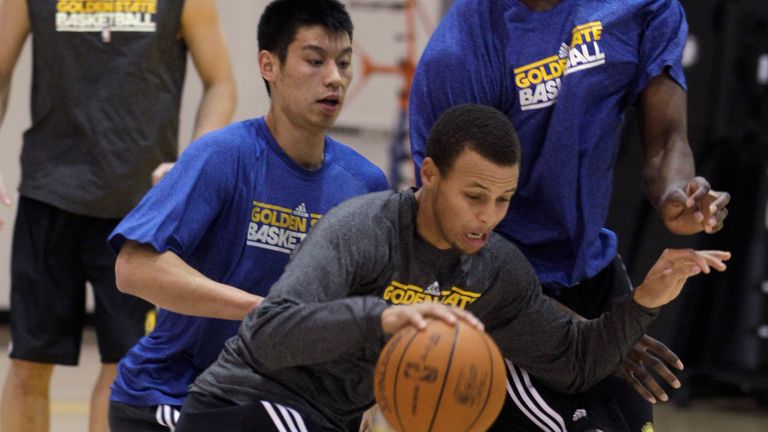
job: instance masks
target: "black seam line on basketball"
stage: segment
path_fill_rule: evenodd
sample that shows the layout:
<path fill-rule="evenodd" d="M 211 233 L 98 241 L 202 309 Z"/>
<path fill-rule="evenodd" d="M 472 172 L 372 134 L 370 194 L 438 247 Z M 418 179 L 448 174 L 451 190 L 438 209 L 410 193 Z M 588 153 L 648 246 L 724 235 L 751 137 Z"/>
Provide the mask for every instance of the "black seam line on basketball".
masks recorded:
<path fill-rule="evenodd" d="M 416 330 L 408 341 L 405 346 L 401 352 L 400 358 L 397 366 L 395 370 L 395 378 L 393 388 L 393 403 L 395 412 L 395 416 L 397 420 L 400 425 L 400 431 L 405 431 L 406 430 L 400 417 L 399 414 L 397 399 L 397 387 L 398 379 L 400 375 L 400 369 L 404 358 L 409 346 L 419 333 L 418 328 Z"/>
<path fill-rule="evenodd" d="M 494 370 L 493 355 L 492 351 L 489 346 L 487 338 L 481 334 L 484 347 L 489 358 L 490 368 L 490 378 L 485 399 L 482 406 L 474 420 L 470 424 L 467 428 L 467 431 L 471 430 L 474 425 L 476 424 L 480 417 L 484 412 L 487 406 L 490 399 L 491 390 L 493 389 L 494 377 Z"/>
<path fill-rule="evenodd" d="M 428 430 L 430 432 L 433 430 L 434 423 L 437 417 L 442 399 L 442 396 L 446 386 L 452 363 L 453 356 L 457 342 L 460 324 L 457 321 L 454 325 L 455 328 L 454 333 L 453 343 L 452 343 L 444 376 L 442 385 L 437 398 L 437 404 L 433 412 L 433 416 L 430 422 Z"/>

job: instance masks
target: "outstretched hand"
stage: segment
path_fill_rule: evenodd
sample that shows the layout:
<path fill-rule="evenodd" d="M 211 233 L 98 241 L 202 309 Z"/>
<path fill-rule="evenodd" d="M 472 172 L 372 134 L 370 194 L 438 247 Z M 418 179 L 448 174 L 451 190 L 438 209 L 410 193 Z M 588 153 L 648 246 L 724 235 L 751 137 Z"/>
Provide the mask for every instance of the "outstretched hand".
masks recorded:
<path fill-rule="evenodd" d="M 709 274 L 712 269 L 723 272 L 726 268 L 725 262 L 731 257 L 730 252 L 720 251 L 698 251 L 690 249 L 666 249 L 649 271 L 643 283 L 635 289 L 633 295 L 636 302 L 644 307 L 651 308 L 663 306 L 677 297 L 687 279 L 700 273 Z"/>
<path fill-rule="evenodd" d="M 674 374 L 666 365 L 670 365 L 679 370 L 683 370 L 683 365 L 678 356 L 662 343 L 648 336 L 644 335 L 635 345 L 614 373 L 617 376 L 625 380 L 645 399 L 650 403 L 654 403 L 658 400 L 667 401 L 669 397 L 657 381 L 655 376 L 649 372 L 652 370 L 674 388 L 678 388 L 682 385 Z"/>
<path fill-rule="evenodd" d="M 0 173 L 0 202 L 6 206 L 11 206 L 12 202 L 8 193 L 3 179 Z M 0 229 L 2 229 L 4 222 L 1 218 L 0 221 Z"/>
<path fill-rule="evenodd" d="M 660 208 L 661 216 L 667 228 L 673 233 L 683 235 L 693 234 L 703 231 L 707 233 L 714 233 L 722 229 L 728 211 L 726 207 L 730 200 L 730 196 L 727 192 L 713 191 L 707 180 L 702 177 L 695 177 L 686 184 L 669 188 L 661 198 Z"/>
<path fill-rule="evenodd" d="M 452 325 L 461 320 L 470 325 L 482 331 L 484 327 L 480 320 L 469 312 L 456 307 L 452 307 L 437 303 L 423 303 L 398 306 L 391 306 L 384 310 L 381 316 L 381 324 L 383 330 L 386 335 L 391 335 L 395 333 L 399 330 L 409 325 L 413 325 L 419 330 L 426 328 L 429 319 L 440 319 Z"/>

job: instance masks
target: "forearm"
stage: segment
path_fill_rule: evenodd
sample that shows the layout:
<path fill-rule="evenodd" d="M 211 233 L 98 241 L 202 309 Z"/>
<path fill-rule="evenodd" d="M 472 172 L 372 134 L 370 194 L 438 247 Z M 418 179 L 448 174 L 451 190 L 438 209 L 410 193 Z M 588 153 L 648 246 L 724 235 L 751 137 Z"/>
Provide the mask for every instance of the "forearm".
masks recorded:
<path fill-rule="evenodd" d="M 236 105 L 236 94 L 235 85 L 233 80 L 223 80 L 219 82 L 211 84 L 205 89 L 197 112 L 193 134 L 193 139 L 196 139 L 208 132 L 218 129 L 226 125 L 231 121 Z"/>
<path fill-rule="evenodd" d="M 579 392 L 587 390 L 609 375 L 613 373 L 639 339 L 646 333 L 648 328 L 658 313 L 656 309 L 647 309 L 635 302 L 629 294 L 623 298 L 615 302 L 611 310 L 595 320 L 582 321 L 577 324 L 579 334 L 578 353 L 574 364 L 576 377 L 567 390 L 571 392 Z"/>
<path fill-rule="evenodd" d="M 677 184 L 681 188 L 695 176 L 694 158 L 688 142 L 687 131 L 687 96 L 683 88 L 666 74 L 661 74 L 650 81 L 641 96 L 639 108 L 637 112 L 639 128 L 644 151 L 645 163 L 643 173 L 646 188 L 650 201 L 658 208 L 665 192 L 672 186 Z"/>
<path fill-rule="evenodd" d="M 535 303 L 509 322 L 508 326 L 491 331 L 506 358 L 558 391 L 572 393 L 584 391 L 613 372 L 639 338 L 644 334 L 648 326 L 655 316 L 655 312 L 644 309 L 627 296 L 614 304 L 611 311 L 594 320 L 584 320 L 573 317 L 572 312 L 563 313 L 550 299 L 535 299 Z"/>
<path fill-rule="evenodd" d="M 187 315 L 234 320 L 241 320 L 260 303 L 261 298 L 234 287 L 216 282 L 197 271 L 172 252 L 159 253 L 150 247 L 127 241 L 118 256 L 116 266 L 116 277 L 118 289 L 122 292 L 140 297 L 164 309 Z"/>
<path fill-rule="evenodd" d="M 665 191 L 673 185 L 686 185 L 695 175 L 695 164 L 693 154 L 686 138 L 682 136 L 672 136 L 666 138 L 664 143 L 654 147 L 661 148 L 655 154 L 647 155 L 643 172 L 645 186 L 649 199 L 654 206 L 658 208 Z"/>
<path fill-rule="evenodd" d="M 252 312 L 246 319 L 240 331 L 240 335 L 247 344 L 254 357 L 268 368 L 279 368 L 322 363 L 338 359 L 346 353 L 359 352 L 367 345 L 382 343 L 384 337 L 381 324 L 381 313 L 388 307 L 382 300 L 371 296 L 345 298 L 323 303 L 311 303 L 299 304 L 281 299 L 276 302 L 265 303 L 260 309 Z"/>

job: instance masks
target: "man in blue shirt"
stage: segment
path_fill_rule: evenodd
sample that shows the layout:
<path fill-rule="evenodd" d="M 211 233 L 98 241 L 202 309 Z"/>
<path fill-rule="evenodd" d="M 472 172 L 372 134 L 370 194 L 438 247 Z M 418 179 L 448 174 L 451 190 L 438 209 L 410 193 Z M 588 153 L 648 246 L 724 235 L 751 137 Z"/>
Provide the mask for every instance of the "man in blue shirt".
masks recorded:
<path fill-rule="evenodd" d="M 382 171 L 353 150 L 325 135 L 341 110 L 352 75 L 352 23 L 343 5 L 335 0 L 277 0 L 268 5 L 258 25 L 259 67 L 271 98 L 270 111 L 263 117 L 241 122 L 209 134 L 192 144 L 168 175 L 135 208 L 113 232 L 109 243 L 119 253 L 116 266 L 117 283 L 120 290 L 147 299 L 160 307 L 156 329 L 136 345 L 121 362 L 111 395 L 110 425 L 113 432 L 173 430 L 190 383 L 216 359 L 226 340 L 236 333 L 240 320 L 261 302 L 288 262 L 289 255 L 305 237 L 313 225 L 332 207 L 350 197 L 388 188 Z"/>
<path fill-rule="evenodd" d="M 580 315 L 591 319 L 607 309 L 613 297 L 632 288 L 617 252 L 617 236 L 604 228 L 611 192 L 612 173 L 625 107 L 637 104 L 645 153 L 644 177 L 648 194 L 670 231 L 677 234 L 719 231 L 727 213 L 728 193 L 712 191 L 706 179 L 695 176 L 694 162 L 687 139 L 685 82 L 680 62 L 687 31 L 683 10 L 676 0 L 637 0 L 618 2 L 566 0 L 515 0 L 506 2 L 457 0 L 433 35 L 419 63 L 413 83 L 410 102 L 411 146 L 418 173 L 424 154 L 426 136 L 436 118 L 451 105 L 472 102 L 493 106 L 507 114 L 519 133 L 522 149 L 519 189 L 497 231 L 518 246 L 533 265 L 546 292 Z M 662 345 L 645 336 L 617 373 L 625 376 L 638 393 L 651 402 L 668 397 L 643 365 L 650 366 L 673 386 L 680 386 L 674 376 L 649 350 L 681 369 L 682 363 Z M 627 386 L 616 379 L 617 398 L 631 430 L 652 426 L 652 410 Z M 525 403 L 516 405 L 534 423 L 546 423 L 546 409 L 524 407 Z M 510 382 L 514 380 L 515 368 L 510 366 Z"/>

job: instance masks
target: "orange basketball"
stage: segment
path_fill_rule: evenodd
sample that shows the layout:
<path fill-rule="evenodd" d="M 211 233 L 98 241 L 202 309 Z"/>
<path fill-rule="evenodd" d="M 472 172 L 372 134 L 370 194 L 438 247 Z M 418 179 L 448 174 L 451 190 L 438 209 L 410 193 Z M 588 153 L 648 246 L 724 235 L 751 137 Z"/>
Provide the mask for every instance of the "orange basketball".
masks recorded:
<path fill-rule="evenodd" d="M 381 412 L 391 427 L 400 432 L 415 432 L 486 431 L 498 416 L 504 402 L 506 382 L 503 358 L 497 346 L 487 334 L 461 322 L 452 326 L 440 320 L 432 320 L 422 332 L 410 326 L 396 333 L 385 346 L 379 357 L 375 370 L 374 383 L 375 398 Z"/>

